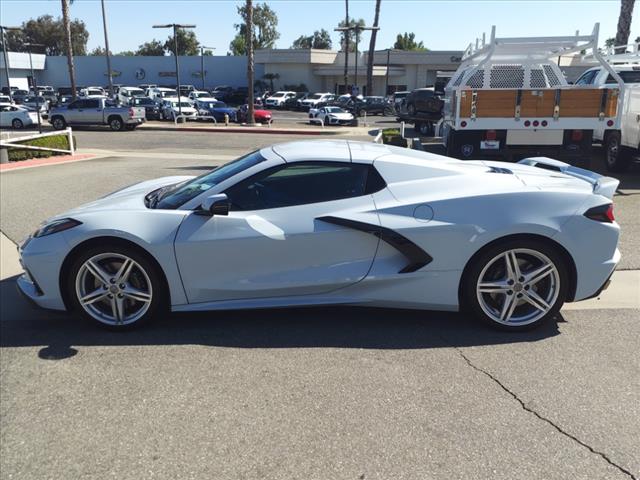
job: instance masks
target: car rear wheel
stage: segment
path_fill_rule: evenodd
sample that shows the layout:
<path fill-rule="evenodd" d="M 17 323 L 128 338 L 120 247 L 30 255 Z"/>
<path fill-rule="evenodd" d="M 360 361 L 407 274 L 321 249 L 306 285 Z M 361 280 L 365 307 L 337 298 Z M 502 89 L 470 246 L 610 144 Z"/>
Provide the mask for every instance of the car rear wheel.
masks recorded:
<path fill-rule="evenodd" d="M 124 123 L 123 123 L 121 118 L 117 117 L 112 117 L 109 121 L 109 125 L 112 131 L 119 131 L 123 130 L 124 126 Z"/>
<path fill-rule="evenodd" d="M 128 329 L 144 323 L 152 318 L 162 306 L 163 290 L 161 275 L 156 266 L 143 254 L 134 249 L 121 246 L 110 246 L 89 248 L 74 260 L 67 279 L 67 288 L 68 298 L 72 299 L 74 310 L 78 312 L 86 319 L 103 327 L 118 330 Z"/>
<path fill-rule="evenodd" d="M 17 118 L 12 120 L 12 128 L 17 129 L 22 129 L 24 126 L 23 121 Z"/>
<path fill-rule="evenodd" d="M 480 319 L 495 328 L 512 331 L 525 330 L 536 328 L 557 314 L 565 301 L 568 284 L 568 273 L 562 256 L 553 248 L 543 242 L 537 241 L 518 240 L 503 243 L 492 247 L 483 252 L 477 257 L 463 280 L 463 289 L 464 305 Z"/>
<path fill-rule="evenodd" d="M 621 137 L 619 132 L 610 132 L 607 136 L 604 143 L 605 153 L 605 161 L 607 170 L 614 172 L 624 172 L 629 168 L 630 162 L 630 157 L 629 152 L 627 152 L 621 144 Z"/>

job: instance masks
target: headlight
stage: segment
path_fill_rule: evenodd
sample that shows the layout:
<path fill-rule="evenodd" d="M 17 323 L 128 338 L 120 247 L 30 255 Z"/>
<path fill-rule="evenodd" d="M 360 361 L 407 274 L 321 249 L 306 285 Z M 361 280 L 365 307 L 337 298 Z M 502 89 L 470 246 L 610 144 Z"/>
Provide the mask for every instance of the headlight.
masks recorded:
<path fill-rule="evenodd" d="M 33 237 L 37 238 L 49 235 L 55 233 L 70 229 L 83 223 L 82 222 L 69 218 L 64 218 L 45 223 L 43 224 L 34 232 Z"/>

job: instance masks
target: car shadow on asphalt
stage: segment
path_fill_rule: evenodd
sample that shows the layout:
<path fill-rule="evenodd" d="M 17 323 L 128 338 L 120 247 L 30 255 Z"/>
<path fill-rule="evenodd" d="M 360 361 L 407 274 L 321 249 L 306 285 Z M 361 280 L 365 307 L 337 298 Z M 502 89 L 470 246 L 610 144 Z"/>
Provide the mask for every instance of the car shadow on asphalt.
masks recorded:
<path fill-rule="evenodd" d="M 217 347 L 256 348 L 316 348 L 422 349 L 504 344 L 541 341 L 559 335 L 557 323 L 553 321 L 534 331 L 517 333 L 494 331 L 464 314 L 441 312 L 362 307 L 321 307 L 184 313 L 167 315 L 146 326 L 126 332 L 110 332 L 66 313 L 43 310 L 31 304 L 18 293 L 13 277 L 0 282 L 0 347 L 40 347 L 39 356 L 44 359 L 63 359 L 74 355 L 79 347 L 100 346 L 203 345 Z M 559 315 L 557 321 L 565 321 Z"/>

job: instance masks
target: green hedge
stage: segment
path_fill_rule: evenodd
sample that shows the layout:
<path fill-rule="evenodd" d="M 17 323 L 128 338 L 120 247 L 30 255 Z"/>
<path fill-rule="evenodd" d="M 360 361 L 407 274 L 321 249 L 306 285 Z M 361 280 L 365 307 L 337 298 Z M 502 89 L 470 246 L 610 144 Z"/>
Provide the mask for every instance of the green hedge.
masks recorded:
<path fill-rule="evenodd" d="M 407 140 L 401 137 L 401 133 L 399 129 L 392 128 L 382 129 L 382 140 L 384 144 L 406 147 L 407 145 Z"/>
<path fill-rule="evenodd" d="M 69 149 L 68 135 L 64 134 L 59 135 L 44 137 L 36 139 L 19 142 L 20 144 L 61 149 Z M 56 155 L 65 155 L 65 153 L 40 150 L 33 150 L 13 148 L 9 148 L 8 155 L 10 161 L 18 161 L 36 158 L 44 158 Z M 76 145 L 76 141 L 74 136 L 74 145 Z"/>

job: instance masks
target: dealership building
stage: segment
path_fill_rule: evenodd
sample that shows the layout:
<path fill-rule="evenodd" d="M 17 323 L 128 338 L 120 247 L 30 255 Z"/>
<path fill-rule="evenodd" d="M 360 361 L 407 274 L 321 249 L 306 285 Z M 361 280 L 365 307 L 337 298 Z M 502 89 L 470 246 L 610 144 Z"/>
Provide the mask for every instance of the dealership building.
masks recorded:
<path fill-rule="evenodd" d="M 349 85 L 358 85 L 362 94 L 383 95 L 400 90 L 407 90 L 444 83 L 460 65 L 462 51 L 405 51 L 389 49 L 374 52 L 373 87 L 371 92 L 365 92 L 368 51 L 360 54 L 349 53 L 348 72 Z M 281 89 L 286 85 L 305 85 L 309 91 L 340 92 L 344 90 L 345 53 L 331 50 L 301 49 L 270 49 L 255 51 L 255 79 L 262 79 L 267 74 L 274 74 L 274 89 Z M 228 85 L 234 87 L 246 86 L 247 59 L 243 56 L 180 56 L 179 61 L 181 83 L 202 87 L 204 74 L 204 87 L 209 88 L 219 85 Z M 147 84 L 176 85 L 175 62 L 174 56 L 111 56 L 113 84 L 132 85 Z M 37 85 L 50 85 L 56 88 L 70 85 L 66 56 L 49 56 L 33 54 L 31 58 Z M 101 56 L 74 56 L 77 86 L 103 86 L 108 85 L 106 59 Z M 25 90 L 31 82 L 31 67 L 28 53 L 8 52 L 9 74 L 11 85 Z M 563 68 L 570 80 L 574 80 L 585 67 L 572 65 Z M 6 87 L 6 76 L 4 66 L 4 57 L 0 55 L 0 86 Z"/>

